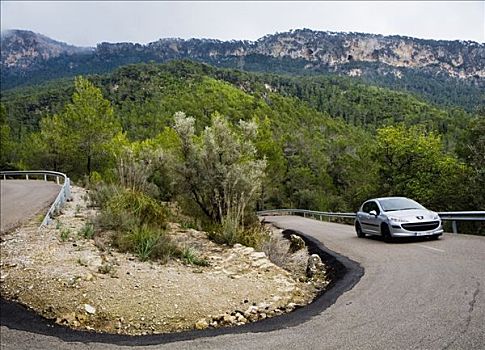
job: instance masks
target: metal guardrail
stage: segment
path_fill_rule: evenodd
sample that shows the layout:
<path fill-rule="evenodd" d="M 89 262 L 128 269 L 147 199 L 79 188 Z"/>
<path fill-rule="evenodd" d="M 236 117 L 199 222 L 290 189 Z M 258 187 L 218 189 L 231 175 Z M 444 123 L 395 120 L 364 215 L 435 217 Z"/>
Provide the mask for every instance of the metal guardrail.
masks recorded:
<path fill-rule="evenodd" d="M 272 210 L 257 211 L 257 215 L 264 216 L 278 213 L 291 215 L 292 214 L 303 214 L 304 217 L 308 216 L 317 217 L 322 221 L 323 217 L 332 218 L 346 218 L 355 219 L 357 213 L 344 213 L 322 212 L 309 210 L 297 209 L 276 209 Z M 437 212 L 442 221 L 451 221 L 453 233 L 458 233 L 457 221 L 485 221 L 485 211 L 458 211 L 456 212 Z"/>
<path fill-rule="evenodd" d="M 0 177 L 4 180 L 12 179 L 16 179 L 21 176 L 27 180 L 35 180 L 42 179 L 45 181 L 54 178 L 57 184 L 62 186 L 60 191 L 58 195 L 46 214 L 40 226 L 41 227 L 47 225 L 52 221 L 52 217 L 62 206 L 65 202 L 71 198 L 70 183 L 70 179 L 64 174 L 59 172 L 51 171 L 36 170 L 32 171 L 0 171 Z"/>

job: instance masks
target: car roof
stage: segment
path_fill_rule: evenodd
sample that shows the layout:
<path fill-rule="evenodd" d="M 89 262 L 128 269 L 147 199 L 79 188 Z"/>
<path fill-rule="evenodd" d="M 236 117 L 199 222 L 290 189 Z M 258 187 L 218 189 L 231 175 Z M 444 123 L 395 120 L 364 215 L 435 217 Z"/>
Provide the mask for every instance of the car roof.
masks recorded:
<path fill-rule="evenodd" d="M 378 200 L 376 201 L 387 199 L 410 199 L 406 197 L 393 196 L 391 197 L 385 197 L 373 198 L 366 201 L 364 202 L 373 201 L 371 200 L 375 201 Z"/>

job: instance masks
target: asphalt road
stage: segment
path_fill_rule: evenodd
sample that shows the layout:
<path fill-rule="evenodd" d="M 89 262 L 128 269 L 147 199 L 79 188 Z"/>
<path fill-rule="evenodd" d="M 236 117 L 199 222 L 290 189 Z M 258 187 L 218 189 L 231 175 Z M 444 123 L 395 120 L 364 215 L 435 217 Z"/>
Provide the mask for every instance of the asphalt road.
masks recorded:
<path fill-rule="evenodd" d="M 377 239 L 360 239 L 356 237 L 351 226 L 325 223 L 298 217 L 283 216 L 269 218 L 281 227 L 300 231 L 319 240 L 329 249 L 339 253 L 359 263 L 366 270 L 359 282 L 350 290 L 344 293 L 326 310 L 295 326 L 268 332 L 256 332 L 229 334 L 138 348 L 163 349 L 384 349 L 485 349 L 485 237 L 446 234 L 438 241 L 418 241 L 387 244 Z M 84 342 L 66 342 L 60 338 L 23 331 L 2 326 L 1 331 L 2 349 L 127 349 L 123 346 L 106 343 Z"/>
<path fill-rule="evenodd" d="M 33 217 L 42 210 L 48 208 L 56 198 L 60 190 L 60 186 L 53 182 L 49 182 L 38 180 L 0 180 L 0 197 L 1 201 L 0 214 L 0 232 L 4 232 L 9 230 L 21 223 Z"/>

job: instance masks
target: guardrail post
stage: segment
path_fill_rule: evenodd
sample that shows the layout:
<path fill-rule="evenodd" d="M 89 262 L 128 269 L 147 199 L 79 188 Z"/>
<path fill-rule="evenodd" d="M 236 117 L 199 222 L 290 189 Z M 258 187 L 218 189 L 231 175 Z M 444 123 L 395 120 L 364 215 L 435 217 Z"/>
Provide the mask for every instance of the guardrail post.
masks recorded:
<path fill-rule="evenodd" d="M 29 176 L 30 175 L 26 174 L 26 180 L 29 180 Z"/>
<path fill-rule="evenodd" d="M 457 224 L 457 223 L 454 219 L 452 222 L 452 230 L 454 234 L 457 234 L 458 233 Z"/>

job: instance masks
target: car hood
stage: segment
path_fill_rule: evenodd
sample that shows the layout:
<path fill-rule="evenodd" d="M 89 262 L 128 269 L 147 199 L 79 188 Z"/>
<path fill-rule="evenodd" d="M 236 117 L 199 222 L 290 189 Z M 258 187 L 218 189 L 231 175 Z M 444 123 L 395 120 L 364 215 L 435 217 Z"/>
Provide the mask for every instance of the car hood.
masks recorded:
<path fill-rule="evenodd" d="M 387 217 L 393 217 L 401 219 L 405 219 L 409 221 L 410 222 L 415 222 L 435 220 L 434 217 L 437 214 L 428 210 L 418 209 L 414 209 L 412 210 L 390 211 L 385 213 Z"/>

